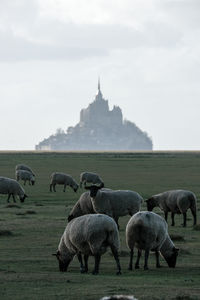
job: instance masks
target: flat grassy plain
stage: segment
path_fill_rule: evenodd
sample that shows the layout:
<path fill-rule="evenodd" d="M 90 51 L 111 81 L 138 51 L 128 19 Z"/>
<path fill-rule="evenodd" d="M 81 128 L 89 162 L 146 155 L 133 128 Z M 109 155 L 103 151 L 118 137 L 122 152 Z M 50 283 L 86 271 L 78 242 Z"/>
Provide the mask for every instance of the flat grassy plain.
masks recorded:
<path fill-rule="evenodd" d="M 30 166 L 35 172 L 37 177 L 35 186 L 24 186 L 28 197 L 23 205 L 18 201 L 17 206 L 13 205 L 8 206 L 6 202 L 7 196 L 0 194 L 0 299 L 80 299 L 97 300 L 104 295 L 123 294 L 131 294 L 140 300 L 145 299 L 200 299 L 200 224 L 193 229 L 192 224 L 193 220 L 190 211 L 188 215 L 187 228 L 181 228 L 182 216 L 175 215 L 175 227 L 169 226 L 169 231 L 173 238 L 176 246 L 180 248 L 180 252 L 175 269 L 170 269 L 161 257 L 161 263 L 163 267 L 159 269 L 155 269 L 155 258 L 153 254 L 149 258 L 149 271 L 143 271 L 143 256 L 141 260 L 141 269 L 128 272 L 129 253 L 125 241 L 125 229 L 129 216 L 120 218 L 121 260 L 122 276 L 115 275 L 116 269 L 115 263 L 110 251 L 103 255 L 100 267 L 100 274 L 94 277 L 91 273 L 93 266 L 93 257 L 90 258 L 89 274 L 80 274 L 77 258 L 70 265 L 67 273 L 59 273 L 57 260 L 51 254 L 55 252 L 62 234 L 67 223 L 67 216 L 71 208 L 84 190 L 80 190 L 75 194 L 69 187 L 64 194 L 61 186 L 57 186 L 57 193 L 49 193 L 50 174 L 55 171 L 70 173 L 78 182 L 80 172 L 88 170 L 98 172 L 104 178 L 106 186 L 115 189 L 131 189 L 137 191 L 145 198 L 157 193 L 171 189 L 187 189 L 193 191 L 198 199 L 197 223 L 199 224 L 200 216 L 200 152 L 177 152 L 101 153 L 37 152 L 0 152 L 0 176 L 15 178 L 15 164 L 24 163 Z M 162 215 L 160 211 L 156 209 L 154 211 Z M 145 203 L 141 209 L 146 210 Z"/>

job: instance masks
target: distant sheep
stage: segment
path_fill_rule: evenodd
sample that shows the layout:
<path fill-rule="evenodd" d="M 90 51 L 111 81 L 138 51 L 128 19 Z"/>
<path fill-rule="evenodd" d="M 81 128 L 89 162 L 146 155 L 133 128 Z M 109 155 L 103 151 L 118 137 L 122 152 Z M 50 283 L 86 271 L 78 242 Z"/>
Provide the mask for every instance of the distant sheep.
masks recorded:
<path fill-rule="evenodd" d="M 19 170 L 25 170 L 30 172 L 30 174 L 31 172 L 34 177 L 35 175 L 31 168 L 28 166 L 24 164 L 18 164 L 18 166 L 17 164 L 15 169 L 16 171 Z"/>
<path fill-rule="evenodd" d="M 160 267 L 159 258 L 159 251 L 166 261 L 169 267 L 173 268 L 175 267 L 179 249 L 175 248 L 173 241 L 170 238 L 168 232 L 168 226 L 165 220 L 160 216 L 152 212 L 141 211 L 137 213 L 131 217 L 126 227 L 126 239 L 127 245 L 131 251 L 130 250 L 130 255 L 129 270 L 132 270 L 133 256 L 134 247 L 138 248 L 138 253 L 137 260 L 135 264 L 135 268 L 138 269 L 139 267 L 139 261 L 143 250 L 145 250 L 145 260 L 144 269 L 147 270 L 148 268 L 148 259 L 150 250 L 155 251 L 156 257 L 156 267 Z"/>
<path fill-rule="evenodd" d="M 31 184 L 34 185 L 35 183 L 35 176 L 32 176 L 34 175 L 30 172 L 26 170 L 17 170 L 16 173 L 16 180 L 19 181 L 20 179 L 24 181 L 24 185 L 26 185 L 26 181 L 30 182 L 29 183 L 30 186 Z"/>
<path fill-rule="evenodd" d="M 92 214 L 96 213 L 93 208 L 92 202 L 91 201 L 90 192 L 88 191 L 82 194 L 79 199 L 75 204 L 71 211 L 70 212 L 68 218 L 68 222 L 72 220 L 74 218 L 78 217 L 82 215 L 88 214 Z M 108 191 L 110 189 L 103 189 L 101 190 L 106 190 Z"/>
<path fill-rule="evenodd" d="M 25 202 L 24 201 L 27 196 L 25 193 L 24 189 L 21 186 L 16 180 L 4 177 L 0 177 L 0 194 L 7 194 L 8 196 L 7 201 L 8 203 L 11 196 L 12 195 L 14 203 L 15 201 L 16 203 L 15 196 L 18 196 L 21 202 Z"/>
<path fill-rule="evenodd" d="M 88 214 L 83 216 L 77 217 L 67 224 L 65 231 L 61 238 L 58 248 L 57 253 L 55 254 L 59 262 L 59 268 L 61 272 L 66 272 L 69 264 L 77 253 L 79 259 L 82 273 L 88 272 L 88 256 L 93 255 L 95 259 L 95 266 L 92 274 L 98 274 L 101 255 L 105 253 L 109 245 L 110 247 L 116 262 L 117 266 L 117 274 L 121 274 L 121 269 L 118 254 L 119 249 L 120 245 L 119 236 L 118 230 L 116 224 L 113 219 L 108 216 L 100 214 Z M 83 265 L 82 261 L 81 254 L 84 254 L 85 265 Z"/>
<path fill-rule="evenodd" d="M 64 185 L 63 193 L 64 191 L 65 193 L 66 187 L 67 185 L 71 187 L 74 191 L 75 193 L 78 189 L 78 185 L 75 180 L 71 177 L 71 175 L 63 173 L 57 172 L 55 172 L 51 174 L 51 177 L 50 190 L 52 193 L 52 188 L 53 186 L 53 191 L 56 192 L 55 186 L 57 185 L 55 184 Z"/>
<path fill-rule="evenodd" d="M 112 190 L 108 191 L 104 190 L 101 190 L 101 186 L 99 187 L 95 185 L 93 185 L 89 187 L 85 187 L 85 189 L 90 190 L 90 195 L 92 202 L 93 207 L 96 212 L 98 213 L 102 213 L 110 216 L 113 217 L 119 229 L 119 227 L 118 220 L 120 216 L 131 215 L 131 216 L 140 210 L 143 199 L 138 193 L 133 191 L 127 190 Z"/>
<path fill-rule="evenodd" d="M 90 172 L 84 172 L 80 174 L 80 186 L 81 188 L 83 183 L 84 184 L 84 188 L 85 187 L 87 183 L 98 184 L 99 184 L 103 187 L 104 187 L 104 183 L 103 181 L 98 174 Z"/>
<path fill-rule="evenodd" d="M 175 224 L 174 220 L 174 216 L 176 213 L 179 214 L 183 214 L 183 226 L 186 227 L 186 219 L 187 221 L 186 213 L 188 209 L 190 209 L 192 213 L 194 220 L 193 224 L 196 225 L 196 213 L 197 209 L 196 206 L 196 202 L 197 202 L 195 194 L 190 191 L 186 190 L 170 190 L 153 196 L 147 200 L 146 199 L 147 207 L 148 211 L 152 211 L 154 207 L 158 206 L 160 209 L 164 211 L 165 215 L 165 219 L 167 222 L 168 212 L 171 212 L 172 224 L 173 227 Z"/>

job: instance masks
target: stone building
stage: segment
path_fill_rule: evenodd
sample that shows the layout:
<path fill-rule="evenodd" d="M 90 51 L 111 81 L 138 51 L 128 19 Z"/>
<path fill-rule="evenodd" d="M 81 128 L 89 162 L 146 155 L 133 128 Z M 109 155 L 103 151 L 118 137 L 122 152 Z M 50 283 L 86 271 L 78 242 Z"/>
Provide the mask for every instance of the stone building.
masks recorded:
<path fill-rule="evenodd" d="M 109 110 L 108 100 L 104 100 L 101 90 L 99 80 L 98 85 L 98 89 L 94 100 L 86 109 L 82 109 L 80 113 L 80 120 L 78 124 L 73 127 L 68 127 L 67 131 L 59 130 L 53 135 L 42 141 L 36 146 L 36 150 L 86 150 L 93 151 L 97 150 L 112 151 L 110 150 L 119 151 L 151 150 L 153 149 L 152 141 L 147 134 L 140 129 L 133 123 L 123 119 L 122 111 L 119 106 L 114 106 L 112 110 Z"/>

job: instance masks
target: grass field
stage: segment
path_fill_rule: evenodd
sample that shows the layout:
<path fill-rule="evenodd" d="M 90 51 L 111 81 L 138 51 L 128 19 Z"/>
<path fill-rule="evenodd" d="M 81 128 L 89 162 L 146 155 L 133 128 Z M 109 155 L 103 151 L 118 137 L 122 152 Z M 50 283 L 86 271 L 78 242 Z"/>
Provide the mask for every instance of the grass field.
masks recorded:
<path fill-rule="evenodd" d="M 125 228 L 129 217 L 120 218 L 121 260 L 122 276 L 115 276 L 116 268 L 114 260 L 109 250 L 102 258 L 99 275 L 95 276 L 91 275 L 93 264 L 93 257 L 90 258 L 89 268 L 90 272 L 86 274 L 80 274 L 78 262 L 76 258 L 72 262 L 67 273 L 59 273 L 56 259 L 51 254 L 56 251 L 59 241 L 67 222 L 67 216 L 71 208 L 84 190 L 80 190 L 75 194 L 69 187 L 64 194 L 61 186 L 57 186 L 57 193 L 49 193 L 50 174 L 54 171 L 61 171 L 71 174 L 78 182 L 80 172 L 87 170 L 98 172 L 103 178 L 107 187 L 115 189 L 131 189 L 137 191 L 145 198 L 157 193 L 171 189 L 187 189 L 193 191 L 198 199 L 198 209 L 200 205 L 200 152 L 113 153 L 72 153 L 0 152 L 0 176 L 15 178 L 15 164 L 24 163 L 30 166 L 35 172 L 37 176 L 36 186 L 24 186 L 28 197 L 23 205 L 18 202 L 16 206 L 6 204 L 7 195 L 0 195 L 0 299 L 84 299 L 97 300 L 104 295 L 123 294 L 130 294 L 139 299 L 200 299 L 200 225 L 192 228 L 192 217 L 190 211 L 188 215 L 187 228 L 181 228 L 182 216 L 175 215 L 175 227 L 169 226 L 169 232 L 173 235 L 175 245 L 180 248 L 180 252 L 175 270 L 168 268 L 165 261 L 161 258 L 162 269 L 155 269 L 155 258 L 153 254 L 149 258 L 150 271 L 143 271 L 143 257 L 140 270 L 127 271 L 129 254 L 125 241 Z M 199 224 L 199 208 L 196 222 Z M 154 211 L 162 215 L 160 211 L 156 209 Z M 145 204 L 142 210 L 146 210 Z"/>

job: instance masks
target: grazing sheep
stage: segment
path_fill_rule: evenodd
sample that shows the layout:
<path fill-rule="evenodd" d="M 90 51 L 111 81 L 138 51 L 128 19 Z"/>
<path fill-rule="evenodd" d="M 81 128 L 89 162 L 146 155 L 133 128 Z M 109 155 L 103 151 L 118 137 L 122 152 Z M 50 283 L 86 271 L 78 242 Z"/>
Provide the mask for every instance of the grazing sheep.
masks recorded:
<path fill-rule="evenodd" d="M 139 267 L 139 261 L 141 256 L 142 250 L 145 250 L 145 259 L 144 270 L 148 270 L 148 259 L 150 250 L 155 251 L 156 257 L 156 267 L 160 267 L 159 258 L 159 251 L 168 264 L 169 267 L 174 268 L 176 264 L 176 261 L 179 249 L 175 248 L 174 244 L 170 238 L 168 232 L 168 226 L 165 220 L 160 216 L 152 212 L 143 211 L 137 213 L 131 217 L 126 227 L 126 239 L 127 245 L 131 251 L 130 250 L 130 255 L 129 270 L 132 270 L 133 255 L 134 247 L 138 248 L 138 253 L 137 260 L 135 264 L 135 268 L 138 269 Z"/>
<path fill-rule="evenodd" d="M 32 176 L 34 175 L 30 172 L 25 170 L 17 170 L 16 173 L 16 178 L 18 182 L 20 179 L 24 181 L 24 185 L 26 185 L 26 181 L 30 182 L 29 183 L 30 186 L 31 184 L 34 185 L 35 183 L 35 176 Z"/>
<path fill-rule="evenodd" d="M 63 193 L 64 191 L 65 193 L 66 187 L 67 185 L 71 187 L 74 191 L 75 193 L 78 189 L 78 185 L 74 179 L 70 175 L 63 173 L 57 172 L 55 172 L 51 174 L 51 177 L 50 190 L 52 193 L 52 188 L 53 186 L 53 191 L 56 192 L 55 188 L 56 184 L 60 184 L 64 185 Z"/>
<path fill-rule="evenodd" d="M 13 200 L 15 202 L 16 202 L 15 198 L 16 194 L 19 198 L 21 202 L 25 202 L 24 201 L 27 196 L 25 193 L 24 189 L 21 186 L 16 180 L 4 177 L 0 177 L 0 194 L 8 194 L 7 202 L 9 202 L 9 200 L 12 194 Z"/>
<path fill-rule="evenodd" d="M 96 213 L 93 208 L 89 192 L 84 192 L 80 197 L 78 201 L 76 202 L 74 206 L 70 212 L 70 213 L 68 217 L 68 222 L 69 222 L 73 219 L 80 216 L 87 214 L 94 214 Z"/>
<path fill-rule="evenodd" d="M 139 194 L 133 191 L 127 190 L 112 190 L 108 191 L 104 190 L 101 190 L 101 186 L 99 187 L 95 185 L 93 185 L 89 187 L 85 187 L 85 189 L 90 190 L 90 195 L 92 202 L 93 207 L 95 212 L 100 213 L 102 213 L 110 216 L 113 217 L 119 229 L 118 219 L 120 216 L 131 215 L 131 216 L 140 210 L 140 209 L 143 199 Z"/>
<path fill-rule="evenodd" d="M 104 183 L 101 178 L 100 178 L 98 174 L 90 172 L 84 172 L 80 174 L 80 186 L 81 188 L 83 183 L 85 188 L 86 184 L 86 183 L 99 184 L 103 187 L 104 187 Z"/>
<path fill-rule="evenodd" d="M 61 238 L 58 248 L 57 253 L 55 254 L 59 262 L 59 268 L 61 272 L 67 271 L 68 266 L 76 254 L 80 262 L 81 272 L 84 273 L 88 271 L 88 256 L 93 255 L 95 259 L 95 265 L 92 274 L 98 274 L 101 255 L 105 253 L 109 245 L 110 247 L 116 262 L 117 266 L 117 274 L 121 274 L 121 269 L 119 260 L 118 255 L 118 251 L 120 246 L 119 235 L 116 224 L 113 219 L 108 216 L 100 214 L 88 214 L 83 216 L 77 217 L 67 224 L 66 228 Z M 84 255 L 85 266 L 83 266 L 81 254 L 85 254 Z"/>
<path fill-rule="evenodd" d="M 158 206 L 161 210 L 163 210 L 165 214 L 165 219 L 167 222 L 168 212 L 171 212 L 172 224 L 170 225 L 175 226 L 174 217 L 175 213 L 179 214 L 183 214 L 183 226 L 186 227 L 186 213 L 189 207 L 191 211 L 194 219 L 194 225 L 196 225 L 196 201 L 197 203 L 196 196 L 191 191 L 185 190 L 171 190 L 155 195 L 145 201 L 147 202 L 147 207 L 148 211 L 152 211 L 154 207 Z"/>
<path fill-rule="evenodd" d="M 82 194 L 79 199 L 75 204 L 71 211 L 70 212 L 68 218 L 68 222 L 70 221 L 74 218 L 78 217 L 82 215 L 89 214 L 94 214 L 96 213 L 93 208 L 92 202 L 91 201 L 90 192 L 88 191 Z M 103 189 L 101 190 L 105 190 L 109 191 L 111 189 Z"/>
<path fill-rule="evenodd" d="M 19 170 L 25 170 L 30 172 L 30 174 L 31 172 L 34 177 L 35 175 L 30 167 L 24 164 L 18 164 L 18 166 L 17 164 L 15 169 L 16 171 Z"/>

